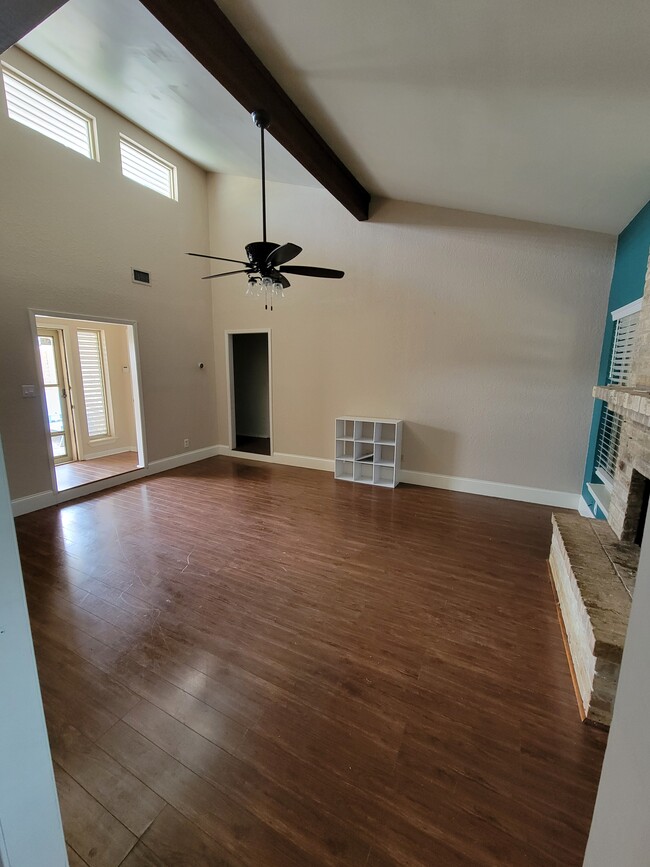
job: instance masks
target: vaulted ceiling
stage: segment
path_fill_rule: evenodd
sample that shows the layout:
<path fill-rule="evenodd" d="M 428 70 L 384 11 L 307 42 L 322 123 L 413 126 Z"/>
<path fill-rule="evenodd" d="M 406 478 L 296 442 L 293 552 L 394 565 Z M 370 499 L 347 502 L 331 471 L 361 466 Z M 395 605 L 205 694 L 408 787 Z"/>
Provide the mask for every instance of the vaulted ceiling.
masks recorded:
<path fill-rule="evenodd" d="M 650 197 L 650 51 L 650 3 L 633 0 L 618 5 L 607 0 L 538 1 L 530 0 L 326 0 L 219 0 L 219 6 L 317 130 L 371 193 L 411 201 L 618 233 Z M 257 138 L 246 113 L 136 0 L 71 0 L 21 42 L 28 51 L 204 166 L 219 171 L 249 175 L 257 173 Z M 277 179 L 304 185 L 314 182 L 278 145 L 269 154 L 269 174 Z"/>

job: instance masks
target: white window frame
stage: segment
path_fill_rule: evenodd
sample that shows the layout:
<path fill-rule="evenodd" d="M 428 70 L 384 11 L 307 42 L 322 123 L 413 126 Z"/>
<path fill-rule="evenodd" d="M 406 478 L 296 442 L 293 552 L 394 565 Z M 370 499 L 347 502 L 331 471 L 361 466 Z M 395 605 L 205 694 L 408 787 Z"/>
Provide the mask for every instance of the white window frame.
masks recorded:
<path fill-rule="evenodd" d="M 611 312 L 611 319 L 615 322 L 625 316 L 640 312 L 642 308 L 643 299 L 642 297 Z"/>
<path fill-rule="evenodd" d="M 619 321 L 626 317 L 639 313 L 642 307 L 643 298 L 640 298 L 611 312 L 611 316 L 616 328 L 617 329 Z M 606 414 L 611 415 L 613 420 L 610 424 L 610 427 L 616 425 L 620 428 L 619 416 L 605 406 L 602 411 L 598 429 L 596 445 L 596 460 L 598 456 L 599 445 L 601 438 L 601 432 L 606 422 Z M 594 474 L 599 478 L 607 490 L 611 492 L 614 482 L 613 478 L 607 470 L 599 466 L 594 466 Z M 616 329 L 612 344 L 612 358 L 610 361 L 610 368 L 608 371 L 608 384 L 611 384 L 611 367 L 614 356 L 618 331 Z M 614 459 L 616 458 L 620 444 L 616 443 Z M 626 383 L 616 383 L 624 385 Z"/>
<path fill-rule="evenodd" d="M 7 114 L 10 119 L 55 142 L 80 155 L 93 160 L 99 162 L 99 151 L 96 118 L 91 114 L 30 77 L 18 69 L 1 60 L 0 65 L 2 73 L 4 95 Z M 5 81 L 5 76 L 15 79 L 32 90 L 37 94 L 50 100 L 72 113 L 85 122 L 88 130 L 88 143 L 89 153 L 83 153 L 60 140 L 48 135 L 40 129 L 36 129 L 19 118 L 12 116 L 7 97 Z"/>
<path fill-rule="evenodd" d="M 172 201 L 178 201 L 178 190 L 177 167 L 154 152 L 122 133 L 119 134 L 120 150 L 120 159 L 122 171 L 122 175 L 128 179 Z M 122 143 L 138 152 L 164 168 L 169 172 L 169 195 L 158 190 L 129 175 L 125 174 L 124 169 L 124 164 L 122 156 Z"/>

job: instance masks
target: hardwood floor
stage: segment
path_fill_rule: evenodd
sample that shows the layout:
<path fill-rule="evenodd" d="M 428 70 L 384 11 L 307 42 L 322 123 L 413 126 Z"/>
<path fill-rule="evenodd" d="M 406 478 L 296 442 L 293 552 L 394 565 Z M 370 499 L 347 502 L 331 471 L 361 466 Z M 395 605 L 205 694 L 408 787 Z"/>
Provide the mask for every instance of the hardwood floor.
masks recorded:
<path fill-rule="evenodd" d="M 100 458 L 83 461 L 78 461 L 57 465 L 55 469 L 57 484 L 57 490 L 62 491 L 107 478 L 136 469 L 138 465 L 138 456 L 136 452 L 126 452 Z"/>
<path fill-rule="evenodd" d="M 547 570 L 550 508 L 403 485 L 394 490 L 337 482 L 327 473 L 219 457 L 16 519 L 47 719 L 71 864 L 95 867 L 240 867 L 440 865 L 581 865 L 607 735 L 579 721 Z"/>

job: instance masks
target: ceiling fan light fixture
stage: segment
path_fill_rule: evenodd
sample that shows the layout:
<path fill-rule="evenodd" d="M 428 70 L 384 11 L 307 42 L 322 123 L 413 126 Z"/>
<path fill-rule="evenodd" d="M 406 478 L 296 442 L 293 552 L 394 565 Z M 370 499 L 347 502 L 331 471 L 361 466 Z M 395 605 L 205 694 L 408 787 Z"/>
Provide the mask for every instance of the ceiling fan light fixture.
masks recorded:
<path fill-rule="evenodd" d="M 258 299 L 266 294 L 267 291 L 263 284 L 262 278 L 249 275 L 245 295 L 252 298 Z"/>
<path fill-rule="evenodd" d="M 345 275 L 343 271 L 325 268 L 287 264 L 302 252 L 302 248 L 292 243 L 278 244 L 267 240 L 266 201 L 266 182 L 264 134 L 270 123 L 269 115 L 263 109 L 252 112 L 253 121 L 260 130 L 262 214 L 262 240 L 249 243 L 245 247 L 248 262 L 204 254 L 190 253 L 188 255 L 245 265 L 243 269 L 227 271 L 209 275 L 201 279 L 211 279 L 242 273 L 247 273 L 247 281 L 246 296 L 258 298 L 263 295 L 265 299 L 265 309 L 273 310 L 273 298 L 284 298 L 284 290 L 290 286 L 287 274 L 319 278 L 340 279 Z"/>

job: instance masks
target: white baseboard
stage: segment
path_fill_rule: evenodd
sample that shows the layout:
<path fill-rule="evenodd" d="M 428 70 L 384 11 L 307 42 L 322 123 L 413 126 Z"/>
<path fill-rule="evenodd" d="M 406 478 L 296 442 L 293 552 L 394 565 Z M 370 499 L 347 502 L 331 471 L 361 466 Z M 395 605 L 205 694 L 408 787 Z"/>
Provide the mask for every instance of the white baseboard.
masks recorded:
<path fill-rule="evenodd" d="M 273 463 L 278 463 L 275 455 L 270 455 L 250 453 L 246 453 L 230 449 L 227 445 L 223 445 L 216 446 L 218 456 L 219 455 L 244 459 L 248 459 L 260 462 Z"/>
<path fill-rule="evenodd" d="M 15 517 L 52 506 L 56 503 L 56 494 L 52 491 L 44 491 L 39 493 L 34 494 L 12 500 L 12 512 Z"/>
<path fill-rule="evenodd" d="M 579 494 L 487 481 L 483 480 L 404 470 L 400 470 L 400 482 L 479 495 L 578 510 Z"/>
<path fill-rule="evenodd" d="M 335 468 L 335 460 L 329 459 L 306 456 L 305 457 L 296 455 L 277 453 L 273 456 L 277 459 L 277 462 L 286 465 L 326 471 L 333 473 Z"/>
<path fill-rule="evenodd" d="M 16 516 L 91 494 L 140 478 L 173 469 L 180 466 L 220 455 L 255 461 L 334 472 L 334 459 L 278 453 L 269 456 L 235 451 L 224 445 L 216 445 L 182 453 L 154 461 L 145 468 L 58 493 L 47 491 L 21 498 L 12 501 L 13 513 Z M 405 483 L 485 496 L 578 510 L 593 517 L 592 513 L 581 511 L 586 504 L 579 494 L 431 473 L 403 470 L 400 473 L 400 481 Z"/>
<path fill-rule="evenodd" d="M 145 477 L 148 473 L 147 468 L 139 468 L 132 471 L 113 476 L 77 487 L 54 493 L 54 504 L 59 504 L 100 492 L 109 488 L 113 487 Z"/>
<path fill-rule="evenodd" d="M 169 470 L 180 466 L 212 457 L 220 453 L 218 445 L 185 452 L 176 455 L 150 462 L 148 466 L 60 492 L 47 491 L 12 500 L 12 512 L 15 517 L 44 508 L 94 494 L 110 488 L 148 476 Z"/>
<path fill-rule="evenodd" d="M 221 445 L 216 447 L 218 450 L 217 454 L 244 459 L 249 459 L 264 462 L 325 471 L 334 473 L 334 459 L 329 459 L 280 453 L 274 453 L 270 456 L 232 450 L 227 445 Z"/>
<path fill-rule="evenodd" d="M 128 446 L 97 452 L 91 452 L 85 455 L 79 460 L 87 461 L 130 452 L 137 452 L 137 446 Z"/>
<path fill-rule="evenodd" d="M 210 446 L 203 448 L 184 452 L 165 458 L 150 462 L 147 469 L 147 474 L 150 475 L 170 470 L 183 465 L 199 461 L 215 456 L 221 453 L 220 446 Z"/>
<path fill-rule="evenodd" d="M 572 509 L 578 509 L 579 494 L 466 478 L 405 470 L 400 470 L 400 482 L 486 496 Z M 232 450 L 227 446 L 218 446 L 218 454 L 266 462 L 333 472 L 335 461 L 331 459 L 276 453 L 270 456 L 245 453 Z"/>

